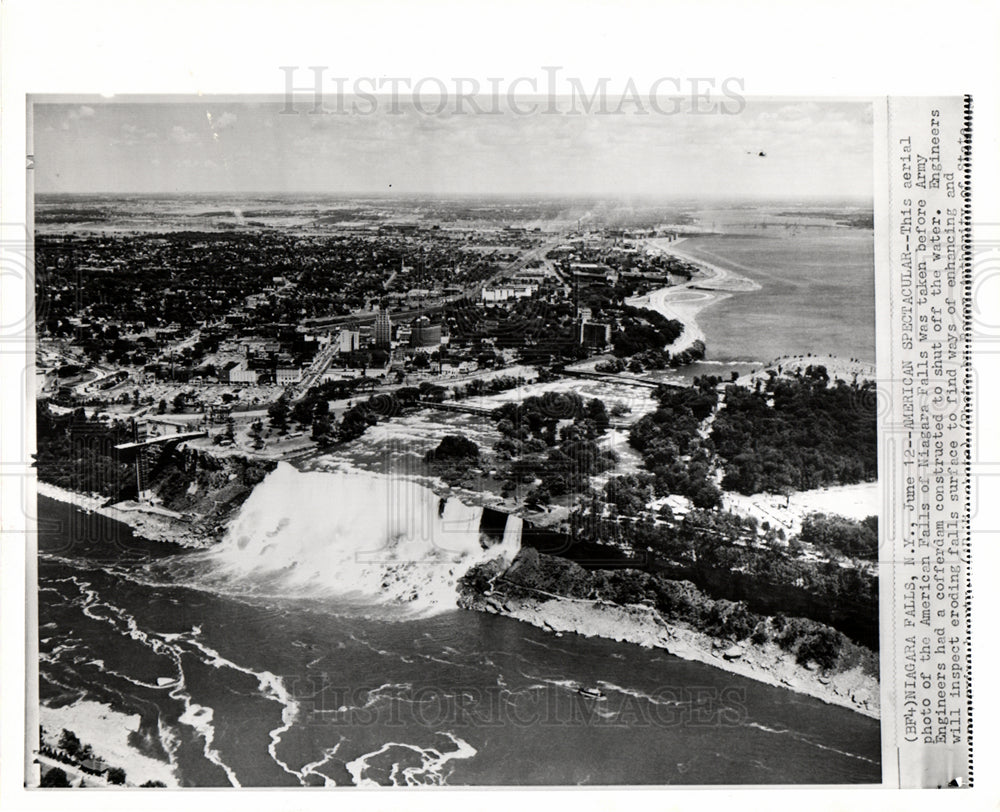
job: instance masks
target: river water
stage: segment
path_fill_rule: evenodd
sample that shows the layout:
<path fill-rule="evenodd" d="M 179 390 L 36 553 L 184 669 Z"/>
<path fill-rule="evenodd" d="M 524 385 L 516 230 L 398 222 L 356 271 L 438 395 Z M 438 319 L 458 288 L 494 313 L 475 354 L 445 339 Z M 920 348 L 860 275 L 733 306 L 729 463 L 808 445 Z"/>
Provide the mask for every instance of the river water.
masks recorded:
<path fill-rule="evenodd" d="M 454 609 L 454 581 L 474 560 L 514 554 L 518 539 L 508 529 L 487 551 L 478 543 L 477 511 L 414 486 L 405 498 L 415 507 L 400 518 L 382 507 L 401 499 L 379 475 L 297 471 L 284 465 L 257 488 L 223 542 L 209 551 L 189 551 L 136 538 L 126 526 L 43 497 L 39 499 L 40 694 L 44 704 L 55 708 L 96 701 L 111 714 L 139 715 L 141 722 L 129 742 L 146 755 L 168 763 L 178 784 L 190 786 L 270 786 L 388 784 L 516 785 L 561 784 L 871 783 L 880 781 L 879 722 L 841 708 L 635 645 L 546 632 L 515 620 Z M 599 701 L 578 692 L 581 685 L 604 691 Z M 354 528 L 363 519 L 371 530 L 361 540 Z"/>
<path fill-rule="evenodd" d="M 833 355 L 844 359 L 855 358 L 873 365 L 875 358 L 874 240 L 872 230 L 841 227 L 781 228 L 771 228 L 688 238 L 680 247 L 692 257 L 727 268 L 760 284 L 760 290 L 736 294 L 703 310 L 696 318 L 706 335 L 707 359 L 719 361 L 769 361 L 785 355 Z"/>

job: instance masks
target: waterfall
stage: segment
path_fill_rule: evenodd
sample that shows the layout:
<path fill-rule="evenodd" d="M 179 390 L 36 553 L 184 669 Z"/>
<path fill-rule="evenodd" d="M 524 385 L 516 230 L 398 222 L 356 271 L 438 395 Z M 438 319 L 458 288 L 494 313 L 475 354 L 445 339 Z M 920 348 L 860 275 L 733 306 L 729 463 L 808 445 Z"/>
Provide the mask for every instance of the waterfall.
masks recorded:
<path fill-rule="evenodd" d="M 523 525 L 523 519 L 517 515 L 509 514 L 507 518 L 504 531 L 502 546 L 513 550 L 515 554 L 520 549 Z"/>
<path fill-rule="evenodd" d="M 256 487 L 229 528 L 223 540 L 207 554 L 213 576 L 262 594 L 317 598 L 341 596 L 381 604 L 407 604 L 425 612 L 455 607 L 456 581 L 474 564 L 501 556 L 510 561 L 520 547 L 520 519 L 508 516 L 500 543 L 485 544 L 479 530 L 484 508 L 466 505 L 454 498 L 443 500 L 428 488 L 408 480 L 365 472 L 302 472 L 283 462 Z"/>

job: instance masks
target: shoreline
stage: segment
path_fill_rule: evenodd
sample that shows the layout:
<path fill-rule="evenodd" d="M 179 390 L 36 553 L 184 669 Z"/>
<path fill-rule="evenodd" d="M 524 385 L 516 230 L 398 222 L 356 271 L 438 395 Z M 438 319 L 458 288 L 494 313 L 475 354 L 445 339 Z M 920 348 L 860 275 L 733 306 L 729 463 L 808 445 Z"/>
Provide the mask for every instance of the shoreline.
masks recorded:
<path fill-rule="evenodd" d="M 832 382 L 841 379 L 848 384 L 855 378 L 859 381 L 877 381 L 877 372 L 875 364 L 864 360 L 845 358 L 831 354 L 812 354 L 810 355 L 788 355 L 775 358 L 752 373 L 741 375 L 737 382 L 741 385 L 753 386 L 756 380 L 766 377 L 767 371 L 781 369 L 781 374 L 787 377 L 794 372 L 804 372 L 810 366 L 824 366 Z"/>
<path fill-rule="evenodd" d="M 684 238 L 671 242 L 656 240 L 646 241 L 647 249 L 685 260 L 698 268 L 699 274 L 686 283 L 660 288 L 643 295 L 625 299 L 627 305 L 656 311 L 669 319 L 680 321 L 684 327 L 682 334 L 669 348 L 671 354 L 689 350 L 697 340 L 707 345 L 705 333 L 697 322 L 697 315 L 704 309 L 728 298 L 737 293 L 760 290 L 761 286 L 757 282 L 722 267 L 704 261 L 675 248 Z"/>
<path fill-rule="evenodd" d="M 92 494 L 83 494 L 36 479 L 36 490 L 37 494 L 102 516 L 129 526 L 136 535 L 149 541 L 174 544 L 190 548 L 203 548 L 212 540 L 208 535 L 200 532 L 186 519 L 165 509 L 151 510 L 129 502 L 119 503 L 125 507 L 105 505 L 106 499 Z"/>
<path fill-rule="evenodd" d="M 179 786 L 173 764 L 142 752 L 129 743 L 129 735 L 139 733 L 140 718 L 138 714 L 129 714 L 114 710 L 110 705 L 82 698 L 70 704 L 56 707 L 39 702 L 39 720 L 47 735 L 42 743 L 57 748 L 59 731 L 66 729 L 73 731 L 83 743 L 91 745 L 95 756 L 99 757 L 110 767 L 125 769 L 127 785 L 136 786 L 146 781 L 160 781 L 173 789 Z M 89 776 L 83 780 L 94 780 Z M 65 769 L 60 762 L 59 767 Z"/>
<path fill-rule="evenodd" d="M 653 609 L 636 605 L 623 606 L 557 597 L 545 601 L 501 596 L 463 595 L 458 602 L 462 608 L 505 616 L 553 632 L 572 632 L 587 637 L 599 637 L 663 650 L 681 659 L 697 662 L 775 687 L 787 689 L 877 720 L 881 718 L 879 681 L 873 677 L 862 674 L 859 668 L 827 676 L 797 664 L 792 656 L 771 643 L 763 647 L 744 642 L 736 645 L 693 630 L 666 623 Z M 739 648 L 739 655 L 729 653 Z"/>

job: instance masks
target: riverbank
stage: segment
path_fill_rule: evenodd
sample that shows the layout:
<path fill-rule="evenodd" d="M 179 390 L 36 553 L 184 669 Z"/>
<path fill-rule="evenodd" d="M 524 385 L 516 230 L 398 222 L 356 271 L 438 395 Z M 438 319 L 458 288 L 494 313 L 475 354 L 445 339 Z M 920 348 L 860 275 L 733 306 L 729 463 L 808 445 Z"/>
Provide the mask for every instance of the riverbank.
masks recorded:
<path fill-rule="evenodd" d="M 82 494 L 37 480 L 37 494 L 123 523 L 129 526 L 136 535 L 148 540 L 176 544 L 186 547 L 201 548 L 208 546 L 212 539 L 203 528 L 181 514 L 154 506 L 128 501 L 106 506 L 106 499 L 94 494 Z"/>
<path fill-rule="evenodd" d="M 878 680 L 856 667 L 844 672 L 826 675 L 819 671 L 799 665 L 793 656 L 773 643 L 760 646 L 744 642 L 737 645 L 675 624 L 667 624 L 654 609 L 640 605 L 624 606 L 587 600 L 554 596 L 542 599 L 473 594 L 465 589 L 458 603 L 464 608 L 507 616 L 556 633 L 572 632 L 587 637 L 600 637 L 664 650 L 682 659 L 700 662 L 737 675 L 813 697 L 827 703 L 849 709 L 874 719 L 880 718 L 880 693 Z"/>
<path fill-rule="evenodd" d="M 158 781 L 169 787 L 179 786 L 171 764 L 141 753 L 130 742 L 130 738 L 141 735 L 139 714 L 127 714 L 114 711 L 110 706 L 90 700 L 80 700 L 71 704 L 58 707 L 51 707 L 43 704 L 39 705 L 39 721 L 45 732 L 42 743 L 57 749 L 59 736 L 64 729 L 74 732 L 82 743 L 91 745 L 94 756 L 102 760 L 108 766 L 125 770 L 127 785 L 137 786 L 148 781 Z M 108 784 L 104 779 L 86 776 L 83 781 L 103 786 Z M 66 765 L 61 764 L 54 765 L 66 770 Z"/>
<path fill-rule="evenodd" d="M 800 373 L 804 374 L 809 367 L 823 366 L 832 382 L 839 380 L 849 384 L 876 380 L 876 369 L 874 364 L 855 358 L 845 358 L 828 354 L 823 355 L 811 354 L 807 355 L 781 356 L 751 372 L 740 376 L 737 383 L 744 386 L 753 386 L 758 379 L 765 380 L 769 375 L 769 369 L 787 377 Z"/>
<path fill-rule="evenodd" d="M 705 333 L 698 324 L 697 317 L 702 310 L 737 293 L 759 290 L 761 286 L 752 280 L 738 275 L 729 270 L 694 257 L 677 248 L 682 239 L 672 241 L 658 239 L 648 240 L 646 244 L 648 249 L 684 260 L 697 267 L 697 273 L 689 282 L 655 290 L 647 294 L 627 299 L 626 304 L 633 307 L 655 310 L 667 318 L 681 322 L 684 327 L 682 334 L 670 347 L 671 354 L 688 350 L 698 341 L 706 343 Z"/>

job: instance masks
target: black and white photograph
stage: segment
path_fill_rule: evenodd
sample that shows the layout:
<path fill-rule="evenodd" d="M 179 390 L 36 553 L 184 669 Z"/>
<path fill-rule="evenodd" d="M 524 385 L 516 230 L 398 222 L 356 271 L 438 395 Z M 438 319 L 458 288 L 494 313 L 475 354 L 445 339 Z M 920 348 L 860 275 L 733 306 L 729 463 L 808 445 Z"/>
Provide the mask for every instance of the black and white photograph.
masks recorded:
<path fill-rule="evenodd" d="M 324 99 L 331 111 L 317 114 L 314 98 L 33 103 L 38 494 L 39 778 L 42 785 L 238 786 L 876 783 L 880 782 L 877 451 L 871 103 L 731 97 L 698 116 L 689 97 L 670 101 L 572 96 L 549 100 L 466 100 Z"/>
<path fill-rule="evenodd" d="M 937 789 L 972 806 L 990 795 L 991 656 L 997 436 L 988 406 L 995 398 L 1000 229 L 995 180 L 999 118 L 986 33 L 999 14 L 964 0 L 965 23 L 920 1 L 900 16 L 870 4 L 758 10 L 728 2 L 473 6 L 334 3 L 70 3 L 8 1 L 3 13 L 3 213 L 0 217 L 0 396 L 1 800 L 7 809 L 329 808 L 578 806 L 581 810 L 747 804 L 764 809 L 929 808 L 940 795 L 895 790 Z"/>

